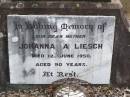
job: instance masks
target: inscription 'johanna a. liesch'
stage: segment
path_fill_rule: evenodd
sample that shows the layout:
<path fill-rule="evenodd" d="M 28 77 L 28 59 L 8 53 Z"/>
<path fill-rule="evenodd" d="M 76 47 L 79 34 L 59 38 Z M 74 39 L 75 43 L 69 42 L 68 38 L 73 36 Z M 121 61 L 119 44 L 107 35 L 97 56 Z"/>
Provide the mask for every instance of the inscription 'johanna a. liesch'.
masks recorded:
<path fill-rule="evenodd" d="M 110 84 L 111 65 L 113 49 L 114 36 L 115 24 L 115 16 L 93 16 L 71 15 L 10 15 L 7 17 L 8 23 L 8 39 L 9 55 L 10 77 L 10 82 L 14 84 L 50 84 L 58 80 L 66 78 L 73 78 L 83 80 L 88 82 L 92 84 Z"/>
<path fill-rule="evenodd" d="M 71 49 L 69 48 L 78 49 L 102 49 L 103 48 L 103 44 L 77 44 L 71 45 L 71 46 L 70 48 L 70 44 L 64 44 L 62 47 L 62 49 Z M 20 44 L 22 45 L 18 48 L 21 49 L 56 49 L 56 45 L 52 44 L 38 44 L 32 43 L 30 44 Z"/>

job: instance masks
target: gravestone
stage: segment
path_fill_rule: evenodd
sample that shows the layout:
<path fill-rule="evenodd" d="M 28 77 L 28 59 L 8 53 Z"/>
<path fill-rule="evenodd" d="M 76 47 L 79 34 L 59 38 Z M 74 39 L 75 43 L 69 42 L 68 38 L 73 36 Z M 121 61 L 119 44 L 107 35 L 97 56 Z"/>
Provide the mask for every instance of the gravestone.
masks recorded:
<path fill-rule="evenodd" d="M 70 1 L 60 1 L 62 2 L 54 1 L 47 1 L 25 2 L 19 2 L 2 3 L 0 9 L 1 19 L 0 17 L 1 25 L 1 29 L 0 27 L 2 37 L 1 38 L 1 60 L 0 65 L 2 69 L 0 71 L 1 83 L 22 84 L 50 84 L 58 80 L 69 78 L 72 78 L 82 80 L 91 84 L 129 84 L 130 79 L 129 74 L 130 74 L 129 69 L 129 51 L 129 37 L 130 35 L 128 30 L 127 23 L 124 17 L 121 9 L 121 5 L 114 2 L 102 3 L 97 3 L 82 1 L 78 1 L 74 2 Z"/>

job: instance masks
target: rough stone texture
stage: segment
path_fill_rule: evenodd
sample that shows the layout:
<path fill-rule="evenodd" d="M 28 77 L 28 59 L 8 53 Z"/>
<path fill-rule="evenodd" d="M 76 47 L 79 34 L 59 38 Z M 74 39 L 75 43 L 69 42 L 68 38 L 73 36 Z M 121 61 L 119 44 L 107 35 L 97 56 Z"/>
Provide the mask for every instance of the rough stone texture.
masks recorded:
<path fill-rule="evenodd" d="M 1 3 L 11 2 L 11 0 L 0 0 Z"/>
<path fill-rule="evenodd" d="M 98 2 L 110 2 L 112 0 L 72 0 L 75 1 L 85 1 Z M 1 2 L 14 1 L 37 1 L 35 0 L 1 0 Z M 40 1 L 52 1 L 50 0 L 37 0 Z M 71 0 L 65 0 L 68 1 L 73 1 Z M 58 0 L 61 1 L 65 1 L 63 0 Z M 53 0 L 55 1 L 57 0 Z"/>
<path fill-rule="evenodd" d="M 7 49 L 7 38 L 5 32 L 4 34 L 5 30 L 6 29 L 4 29 L 6 25 L 5 26 L 5 22 L 1 21 L 6 18 L 7 17 L 5 17 L 1 15 L 0 22 L 1 23 L 0 28 L 1 37 L 0 38 L 0 83 L 3 84 L 8 80 L 9 80 L 9 72 L 8 65 L 5 64 L 8 64 L 8 57 L 7 54 L 8 56 Z M 6 45 L 4 44 L 6 41 Z"/>
<path fill-rule="evenodd" d="M 71 88 L 74 91 L 80 91 L 80 93 L 84 93 L 86 96 L 87 97 L 129 97 L 130 91 L 127 87 L 120 87 L 122 88 L 106 85 L 97 85 L 99 86 L 93 85 L 95 86 L 91 85 L 86 85 L 85 87 L 77 84 L 74 85 L 70 84 L 72 85 L 67 87 Z M 21 89 L 23 88 L 14 88 L 10 87 L 12 88 L 7 87 L 6 91 L 0 91 L 0 97 L 56 97 L 58 96 L 54 96 L 54 95 L 59 92 L 58 91 L 66 87 L 66 85 L 54 86 L 50 86 L 46 88 L 41 85 L 39 86 L 31 87 L 32 85 L 30 87 L 32 88 Z M 71 97 L 80 97 L 78 96 L 68 96 Z"/>
<path fill-rule="evenodd" d="M 21 2 L 5 3 L 1 4 L 0 9 L 0 13 L 2 17 L 0 23 L 0 30 L 5 36 L 7 35 L 6 20 L 6 15 L 11 14 L 50 14 L 71 15 L 99 15 L 116 16 L 116 22 L 115 39 L 114 44 L 113 59 L 112 64 L 111 83 L 113 84 L 126 85 L 130 84 L 130 53 L 130 33 L 128 30 L 128 24 L 124 17 L 121 7 L 119 4 L 107 3 L 100 3 L 100 6 L 95 3 L 87 3 L 83 1 L 79 2 L 74 2 L 68 1 L 64 2 L 50 1 L 45 1 L 43 2 Z M 8 58 L 7 37 L 3 37 L 1 38 L 0 39 L 0 83 L 9 83 L 9 79 Z"/>

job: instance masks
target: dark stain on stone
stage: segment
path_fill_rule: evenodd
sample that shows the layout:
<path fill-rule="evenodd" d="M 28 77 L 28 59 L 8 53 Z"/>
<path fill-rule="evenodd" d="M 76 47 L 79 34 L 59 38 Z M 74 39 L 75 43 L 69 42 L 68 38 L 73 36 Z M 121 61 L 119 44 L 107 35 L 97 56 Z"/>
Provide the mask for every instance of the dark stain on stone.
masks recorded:
<path fill-rule="evenodd" d="M 28 71 L 24 69 L 23 72 L 23 77 L 25 78 L 29 76 L 35 75 L 36 72 L 34 68 L 33 68 Z"/>

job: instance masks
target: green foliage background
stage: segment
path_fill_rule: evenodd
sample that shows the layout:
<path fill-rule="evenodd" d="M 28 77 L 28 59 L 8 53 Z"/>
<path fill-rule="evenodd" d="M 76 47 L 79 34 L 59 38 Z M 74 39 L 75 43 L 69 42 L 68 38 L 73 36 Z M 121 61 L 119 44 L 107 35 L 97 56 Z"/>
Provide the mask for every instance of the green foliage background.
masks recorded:
<path fill-rule="evenodd" d="M 130 0 L 121 0 L 122 3 L 126 13 L 127 13 L 129 20 L 130 18 Z"/>

